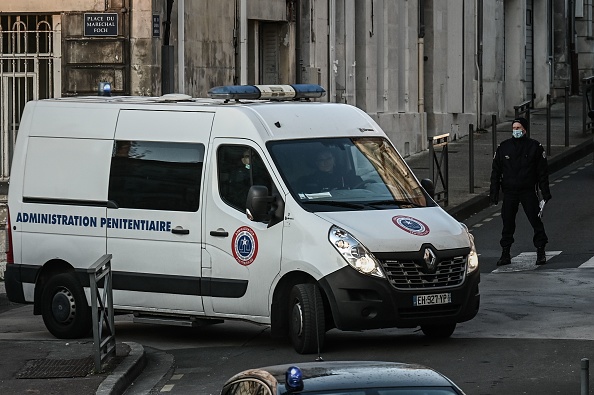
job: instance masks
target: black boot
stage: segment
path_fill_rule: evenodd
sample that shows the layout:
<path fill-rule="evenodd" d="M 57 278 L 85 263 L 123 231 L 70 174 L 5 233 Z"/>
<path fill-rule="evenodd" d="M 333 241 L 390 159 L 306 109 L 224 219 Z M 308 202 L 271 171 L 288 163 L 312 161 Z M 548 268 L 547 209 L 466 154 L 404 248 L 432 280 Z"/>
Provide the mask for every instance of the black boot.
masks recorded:
<path fill-rule="evenodd" d="M 507 265 L 511 264 L 510 247 L 511 248 L 510 246 L 506 247 L 503 247 L 502 254 L 500 258 L 497 263 L 497 266 L 500 266 Z"/>
<path fill-rule="evenodd" d="M 536 265 L 544 265 L 546 262 L 546 257 L 545 248 L 543 247 L 537 247 L 537 252 Z"/>

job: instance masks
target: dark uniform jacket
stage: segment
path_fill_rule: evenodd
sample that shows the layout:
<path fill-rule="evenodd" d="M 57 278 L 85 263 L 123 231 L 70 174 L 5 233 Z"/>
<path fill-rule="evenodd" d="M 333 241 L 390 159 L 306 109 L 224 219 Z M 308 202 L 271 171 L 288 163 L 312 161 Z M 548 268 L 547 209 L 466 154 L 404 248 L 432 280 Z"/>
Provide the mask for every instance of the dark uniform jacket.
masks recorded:
<path fill-rule="evenodd" d="M 536 189 L 537 184 L 542 193 L 542 197 L 546 200 L 550 199 L 550 192 L 548 178 L 548 168 L 546 156 L 544 149 L 541 144 L 537 141 L 524 136 L 520 138 L 511 138 L 503 141 L 497 149 L 492 165 L 492 170 L 490 182 L 490 196 L 497 198 L 500 187 L 504 193 L 509 192 L 523 192 Z"/>

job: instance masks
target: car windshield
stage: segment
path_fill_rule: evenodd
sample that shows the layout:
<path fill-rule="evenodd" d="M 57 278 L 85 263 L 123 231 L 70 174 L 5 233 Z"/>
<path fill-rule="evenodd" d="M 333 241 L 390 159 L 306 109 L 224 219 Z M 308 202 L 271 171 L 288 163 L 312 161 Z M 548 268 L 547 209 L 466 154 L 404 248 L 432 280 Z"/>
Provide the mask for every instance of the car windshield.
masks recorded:
<path fill-rule="evenodd" d="M 388 141 L 380 136 L 372 138 L 337 138 L 302 140 L 289 140 L 272 142 L 268 144 L 273 159 L 291 193 L 303 207 L 310 211 L 371 210 L 426 207 L 436 205 L 426 194 L 402 158 Z"/>

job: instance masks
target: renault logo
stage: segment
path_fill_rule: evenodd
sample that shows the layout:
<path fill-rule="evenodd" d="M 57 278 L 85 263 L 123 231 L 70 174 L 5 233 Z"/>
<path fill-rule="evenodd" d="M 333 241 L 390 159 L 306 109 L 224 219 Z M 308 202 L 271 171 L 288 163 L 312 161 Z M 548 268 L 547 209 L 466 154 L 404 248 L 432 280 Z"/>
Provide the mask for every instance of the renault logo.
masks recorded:
<path fill-rule="evenodd" d="M 430 248 L 426 248 L 424 252 L 424 261 L 426 264 L 428 270 L 432 272 L 434 272 L 436 268 L 436 261 L 437 259 L 435 253 Z"/>

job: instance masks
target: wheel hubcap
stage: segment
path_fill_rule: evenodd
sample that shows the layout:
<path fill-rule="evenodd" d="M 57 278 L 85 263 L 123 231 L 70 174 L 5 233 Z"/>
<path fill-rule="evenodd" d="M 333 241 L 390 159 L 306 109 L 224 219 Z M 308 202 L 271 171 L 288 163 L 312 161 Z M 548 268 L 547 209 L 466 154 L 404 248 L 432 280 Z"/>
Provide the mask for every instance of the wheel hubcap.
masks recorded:
<path fill-rule="evenodd" d="M 301 305 L 299 303 L 295 303 L 293 307 L 292 316 L 292 328 L 294 332 L 297 336 L 301 336 L 303 331 L 303 317 Z"/>
<path fill-rule="evenodd" d="M 74 318 L 76 310 L 76 306 L 72 294 L 66 289 L 60 289 L 54 296 L 52 300 L 52 313 L 57 322 L 64 324 L 70 323 Z"/>

